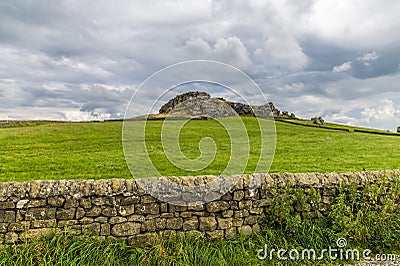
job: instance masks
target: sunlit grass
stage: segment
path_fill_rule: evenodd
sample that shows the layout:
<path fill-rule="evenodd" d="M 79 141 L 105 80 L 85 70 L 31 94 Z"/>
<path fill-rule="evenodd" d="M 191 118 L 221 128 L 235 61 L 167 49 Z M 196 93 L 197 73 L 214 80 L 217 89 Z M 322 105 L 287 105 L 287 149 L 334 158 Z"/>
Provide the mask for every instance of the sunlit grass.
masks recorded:
<path fill-rule="evenodd" d="M 125 161 L 122 145 L 122 122 L 113 122 L 95 123 L 47 123 L 39 125 L 0 128 L 0 181 L 26 181 L 38 179 L 92 179 L 115 178 L 130 178 L 131 176 Z M 338 172 L 391 169 L 400 169 L 400 137 L 334 130 L 289 124 L 282 122 L 276 122 L 276 151 L 270 172 Z M 160 172 L 164 175 L 174 175 L 219 174 L 230 158 L 230 143 L 227 134 L 216 121 L 191 121 L 182 129 L 180 143 L 185 154 L 192 159 L 199 155 L 199 139 L 206 137 L 213 138 L 218 148 L 217 159 L 204 170 L 197 172 L 185 171 L 174 166 L 165 158 L 160 141 L 160 132 L 162 121 L 148 121 L 146 146 L 152 160 Z M 244 122 L 248 130 L 251 147 L 249 161 L 245 171 L 249 173 L 253 171 L 258 162 L 260 137 L 259 130 L 255 125 L 256 120 L 252 118 L 243 118 Z"/>

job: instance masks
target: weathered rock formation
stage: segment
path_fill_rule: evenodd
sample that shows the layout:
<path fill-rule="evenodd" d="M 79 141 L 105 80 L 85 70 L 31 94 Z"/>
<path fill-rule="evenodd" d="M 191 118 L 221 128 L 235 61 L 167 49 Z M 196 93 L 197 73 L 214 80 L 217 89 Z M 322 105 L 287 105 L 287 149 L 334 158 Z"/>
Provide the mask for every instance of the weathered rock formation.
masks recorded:
<path fill-rule="evenodd" d="M 273 102 L 263 105 L 254 106 L 237 102 L 228 101 L 222 98 L 212 98 L 211 95 L 205 92 L 199 92 L 195 91 L 178 95 L 169 101 L 159 109 L 159 114 L 167 114 L 173 117 L 203 117 L 205 116 L 211 118 L 234 116 L 241 115 L 239 116 L 275 117 L 273 118 L 285 116 L 274 106 Z M 295 118 L 295 114 L 291 114 L 291 116 L 287 115 L 287 117 Z"/>
<path fill-rule="evenodd" d="M 322 117 L 314 117 L 312 118 L 311 119 L 311 120 L 314 124 L 319 125 L 323 125 L 325 121 L 324 120 Z"/>

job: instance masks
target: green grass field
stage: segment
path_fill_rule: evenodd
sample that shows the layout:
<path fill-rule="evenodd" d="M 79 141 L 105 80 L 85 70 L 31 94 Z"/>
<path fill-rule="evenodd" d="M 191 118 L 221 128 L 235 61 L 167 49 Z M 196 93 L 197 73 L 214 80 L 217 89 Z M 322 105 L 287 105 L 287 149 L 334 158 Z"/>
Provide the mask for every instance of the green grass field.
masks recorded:
<path fill-rule="evenodd" d="M 130 178 L 131 176 L 125 161 L 122 145 L 122 122 L 90 122 L 86 123 L 33 123 L 10 125 L 0 128 L 0 181 L 28 181 L 38 179 L 92 179 L 115 178 Z M 343 126 L 347 131 L 298 125 L 276 121 L 276 151 L 270 172 L 337 172 L 400 169 L 400 135 L 382 135 L 369 133 L 351 132 L 351 127 Z M 180 143 L 183 151 L 191 159 L 199 155 L 198 143 L 201 138 L 208 136 L 214 138 L 218 147 L 217 160 L 204 170 L 196 172 L 184 171 L 169 163 L 163 152 L 160 142 L 161 121 L 148 121 L 146 140 L 147 149 L 154 163 L 163 175 L 176 175 L 218 174 L 229 158 L 230 145 L 227 133 L 214 121 L 202 120 L 198 121 L 190 121 L 183 129 Z M 259 132 L 254 118 L 243 118 L 250 137 L 250 159 L 245 172 L 254 171 L 258 156 Z M 310 125 L 309 122 L 302 121 L 303 124 Z"/>
<path fill-rule="evenodd" d="M 383 179 L 376 184 L 370 184 L 363 193 L 344 187 L 327 215 L 312 220 L 292 215 L 291 206 L 308 195 L 285 188 L 272 190 L 274 204 L 266 215 L 265 225 L 259 233 L 231 240 L 181 239 L 161 239 L 151 248 L 131 247 L 120 241 L 95 239 L 68 235 L 55 235 L 35 241 L 12 246 L 0 246 L 0 265 L 293 265 L 338 264 L 344 261 L 333 260 L 316 261 L 312 260 L 300 261 L 258 260 L 256 251 L 266 244 L 270 247 L 291 249 L 305 247 L 320 250 L 329 246 L 339 237 L 345 237 L 351 247 L 372 249 L 374 253 L 399 253 L 400 222 L 397 204 L 399 197 L 399 181 L 389 184 Z M 122 143 L 122 122 L 53 123 L 39 122 L 0 123 L 0 181 L 26 181 L 38 179 L 75 179 L 132 178 L 124 157 Z M 370 133 L 357 132 L 357 128 L 328 124 L 319 128 L 306 121 L 276 121 L 276 151 L 270 172 L 338 172 L 392 169 L 400 169 L 400 136 L 369 129 Z M 218 148 L 215 161 L 207 169 L 194 173 L 182 170 L 170 164 L 164 154 L 160 141 L 162 121 L 149 121 L 146 133 L 146 147 L 152 160 L 162 174 L 169 175 L 217 174 L 229 159 L 230 145 L 227 134 L 219 124 L 211 121 L 189 121 L 180 133 L 180 145 L 187 158 L 196 158 L 200 153 L 198 146 L 200 140 L 205 137 L 213 138 Z M 259 132 L 254 118 L 243 118 L 249 135 L 250 149 L 250 159 L 245 171 L 254 171 L 260 151 Z"/>

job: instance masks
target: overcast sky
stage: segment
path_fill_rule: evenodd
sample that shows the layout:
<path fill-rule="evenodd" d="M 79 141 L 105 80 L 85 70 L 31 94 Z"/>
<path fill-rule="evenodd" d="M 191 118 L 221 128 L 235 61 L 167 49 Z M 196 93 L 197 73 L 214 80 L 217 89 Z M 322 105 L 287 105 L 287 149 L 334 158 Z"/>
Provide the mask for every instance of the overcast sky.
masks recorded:
<path fill-rule="evenodd" d="M 133 93 L 144 80 L 155 72 L 171 64 L 187 60 L 206 59 L 220 61 L 239 68 L 255 80 L 268 99 L 281 109 L 293 112 L 300 117 L 323 116 L 327 121 L 394 130 L 400 123 L 400 0 L 345 0 L 231 1 L 105 1 L 65 1 L 39 0 L 35 1 L 3 0 L 0 4 L 0 119 L 50 119 L 87 120 L 98 117 L 111 118 L 123 118 L 127 104 Z M 152 100 L 143 97 L 143 105 Z M 153 97 L 159 92 L 148 92 Z"/>

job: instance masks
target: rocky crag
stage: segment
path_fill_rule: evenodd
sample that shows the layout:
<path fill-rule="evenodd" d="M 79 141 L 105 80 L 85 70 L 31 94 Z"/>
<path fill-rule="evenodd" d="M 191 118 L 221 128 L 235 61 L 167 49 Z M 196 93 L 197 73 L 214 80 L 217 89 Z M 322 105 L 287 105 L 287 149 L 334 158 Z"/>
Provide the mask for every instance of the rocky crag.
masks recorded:
<path fill-rule="evenodd" d="M 228 101 L 223 98 L 212 98 L 210 94 L 203 92 L 194 91 L 178 95 L 170 100 L 160 108 L 159 113 L 161 115 L 169 115 L 177 117 L 203 117 L 214 118 L 234 116 L 238 115 L 243 116 L 272 118 L 291 118 L 295 119 L 296 117 L 293 113 L 291 114 L 285 111 L 283 112 L 276 108 L 272 102 L 270 102 L 264 105 L 250 105 L 242 103 Z"/>

